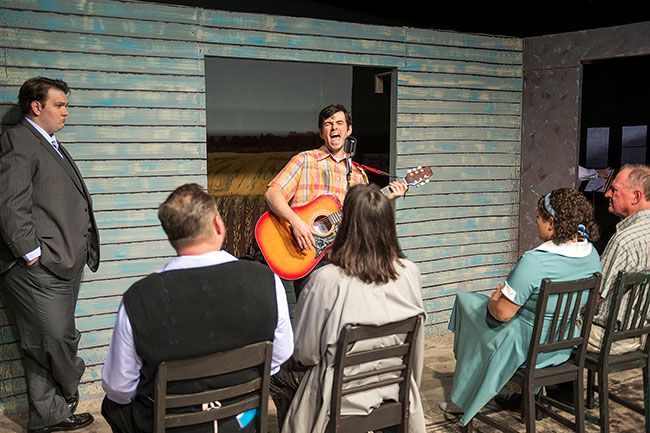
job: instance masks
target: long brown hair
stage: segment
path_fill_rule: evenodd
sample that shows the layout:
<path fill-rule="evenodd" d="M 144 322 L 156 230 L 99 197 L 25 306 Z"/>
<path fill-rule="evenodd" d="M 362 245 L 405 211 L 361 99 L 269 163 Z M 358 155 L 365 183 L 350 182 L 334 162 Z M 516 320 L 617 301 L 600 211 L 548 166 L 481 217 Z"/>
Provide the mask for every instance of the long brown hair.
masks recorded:
<path fill-rule="evenodd" d="M 343 269 L 346 274 L 356 277 L 366 283 L 384 284 L 391 280 L 395 280 L 399 274 L 396 268 L 397 260 L 404 257 L 398 242 L 393 211 L 388 200 L 375 184 L 355 185 L 347 192 L 343 207 L 343 212 L 341 225 L 331 248 L 329 258 L 332 263 Z"/>

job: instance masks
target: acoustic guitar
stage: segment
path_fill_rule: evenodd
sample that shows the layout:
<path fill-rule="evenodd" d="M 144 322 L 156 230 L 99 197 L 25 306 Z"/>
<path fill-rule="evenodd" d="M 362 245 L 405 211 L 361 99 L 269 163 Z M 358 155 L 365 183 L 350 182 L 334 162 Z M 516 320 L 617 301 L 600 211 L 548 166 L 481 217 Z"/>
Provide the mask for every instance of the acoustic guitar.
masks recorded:
<path fill-rule="evenodd" d="M 268 265 L 280 277 L 289 280 L 294 280 L 304 277 L 314 268 L 323 257 L 335 238 L 342 216 L 340 201 L 334 195 L 324 194 L 305 205 L 291 208 L 300 218 L 312 227 L 316 246 L 315 250 L 300 250 L 295 240 L 289 223 L 279 218 L 270 211 L 265 212 L 259 219 L 256 225 L 255 232 L 256 241 Z M 420 186 L 425 183 L 429 182 L 432 172 L 431 167 L 419 167 L 408 170 L 403 180 L 410 186 Z M 392 190 L 389 185 L 380 190 L 387 196 Z"/>

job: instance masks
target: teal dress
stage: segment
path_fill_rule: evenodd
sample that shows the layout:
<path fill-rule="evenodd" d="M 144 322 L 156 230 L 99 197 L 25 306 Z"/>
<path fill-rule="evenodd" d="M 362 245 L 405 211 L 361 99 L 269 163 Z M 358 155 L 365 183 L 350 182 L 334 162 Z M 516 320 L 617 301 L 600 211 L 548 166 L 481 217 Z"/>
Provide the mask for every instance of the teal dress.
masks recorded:
<path fill-rule="evenodd" d="M 537 301 L 542 279 L 547 277 L 553 281 L 564 281 L 588 277 L 601 270 L 599 256 L 589 242 L 555 245 L 549 241 L 534 250 L 525 252 L 516 266 L 508 276 L 502 293 L 521 308 L 509 322 L 499 322 L 489 314 L 487 308 L 488 296 L 477 293 L 461 293 L 457 295 L 448 327 L 455 333 L 454 352 L 456 359 L 456 367 L 450 400 L 464 410 L 461 421 L 464 425 L 488 402 L 497 394 L 525 361 L 531 341 Z M 568 359 L 571 350 L 565 350 L 539 354 L 537 363 L 538 367 L 560 364 Z M 550 298 L 546 314 L 551 318 L 555 307 L 554 299 Z"/>

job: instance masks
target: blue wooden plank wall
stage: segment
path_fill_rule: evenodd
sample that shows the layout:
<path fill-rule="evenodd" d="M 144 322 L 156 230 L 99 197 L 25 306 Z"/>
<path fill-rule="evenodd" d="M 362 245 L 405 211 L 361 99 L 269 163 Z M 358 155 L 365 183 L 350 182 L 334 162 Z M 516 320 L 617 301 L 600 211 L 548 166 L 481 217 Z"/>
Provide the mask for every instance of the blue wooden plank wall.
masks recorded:
<path fill-rule="evenodd" d="M 216 56 L 361 65 L 396 68 L 397 85 L 395 95 L 395 168 L 402 176 L 412 165 L 432 165 L 433 180 L 397 202 L 398 231 L 406 255 L 421 266 L 424 286 L 423 295 L 429 313 L 427 335 L 444 332 L 455 292 L 492 289 L 516 262 L 522 70 L 522 43 L 520 39 L 207 10 L 130 1 L 4 0 L 0 8 L 0 115 L 2 130 L 20 118 L 11 112 L 21 82 L 37 74 L 64 79 L 73 87 L 68 125 L 59 135 L 78 162 L 93 196 L 102 242 L 102 263 L 98 272 L 84 274 L 76 320 L 83 334 L 80 353 L 89 366 L 83 378 L 82 395 L 93 397 L 101 396 L 101 369 L 121 294 L 132 282 L 156 269 L 173 254 L 156 219 L 156 207 L 175 186 L 190 181 L 206 184 L 204 56 Z M 5 309 L 0 306 L 0 408 L 5 411 L 25 407 L 25 385 L 15 333 Z"/>

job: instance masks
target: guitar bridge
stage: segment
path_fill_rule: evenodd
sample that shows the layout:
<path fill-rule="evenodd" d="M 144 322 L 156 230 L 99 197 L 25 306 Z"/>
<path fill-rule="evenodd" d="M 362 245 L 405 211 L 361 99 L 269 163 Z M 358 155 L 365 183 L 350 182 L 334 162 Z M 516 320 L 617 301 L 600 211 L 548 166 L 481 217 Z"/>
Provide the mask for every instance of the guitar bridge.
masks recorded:
<path fill-rule="evenodd" d="M 315 245 L 315 258 L 319 258 L 333 241 L 338 231 L 339 226 L 337 223 L 333 228 L 328 234 L 323 236 L 321 235 L 314 235 Z"/>

